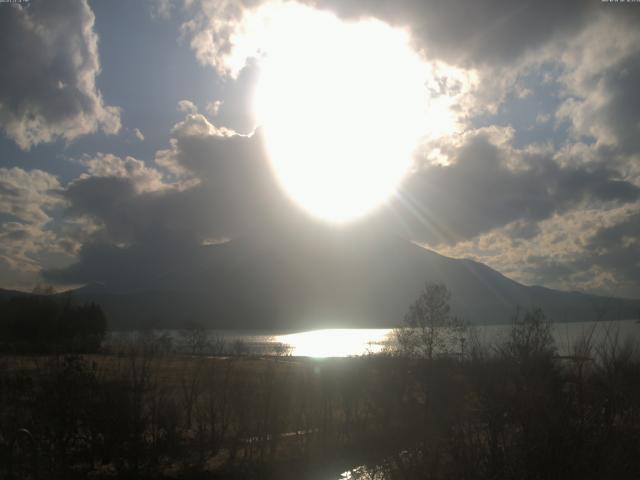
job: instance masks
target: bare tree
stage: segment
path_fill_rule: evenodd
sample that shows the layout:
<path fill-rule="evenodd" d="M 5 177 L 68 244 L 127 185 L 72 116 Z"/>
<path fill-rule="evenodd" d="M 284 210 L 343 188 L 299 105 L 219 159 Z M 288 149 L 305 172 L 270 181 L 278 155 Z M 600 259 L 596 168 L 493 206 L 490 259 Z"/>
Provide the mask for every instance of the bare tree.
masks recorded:
<path fill-rule="evenodd" d="M 451 314 L 450 302 L 451 294 L 445 284 L 427 282 L 424 288 L 405 316 L 403 326 L 395 330 L 395 334 L 399 349 L 399 353 L 403 355 L 432 359 L 435 352 L 446 352 L 453 343 L 461 338 L 465 329 L 462 321 Z"/>
<path fill-rule="evenodd" d="M 552 333 L 552 324 L 546 317 L 541 308 L 535 307 L 528 310 L 524 310 L 517 308 L 512 321 L 512 325 L 507 339 L 500 349 L 503 354 L 512 358 L 522 360 L 536 359 L 542 357 L 550 357 L 556 352 L 556 348 Z"/>
<path fill-rule="evenodd" d="M 202 355 L 209 347 L 207 330 L 200 324 L 195 322 L 193 322 L 186 325 L 181 332 L 183 343 L 189 354 L 194 355 Z"/>

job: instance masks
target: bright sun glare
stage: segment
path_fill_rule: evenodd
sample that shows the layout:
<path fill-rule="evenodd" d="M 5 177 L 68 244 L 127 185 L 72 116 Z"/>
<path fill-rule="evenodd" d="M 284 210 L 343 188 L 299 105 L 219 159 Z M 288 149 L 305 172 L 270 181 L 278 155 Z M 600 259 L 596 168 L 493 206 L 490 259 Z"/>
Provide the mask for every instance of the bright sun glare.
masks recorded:
<path fill-rule="evenodd" d="M 331 14 L 293 3 L 283 3 L 255 15 L 246 22 L 243 36 L 258 44 L 261 51 L 259 80 L 255 91 L 254 106 L 257 122 L 262 128 L 273 171 L 282 187 L 292 199 L 314 216 L 332 222 L 345 222 L 365 215 L 392 195 L 411 163 L 413 152 L 427 123 L 427 66 L 410 46 L 408 35 L 380 21 L 370 20 L 348 23 Z"/>
<path fill-rule="evenodd" d="M 291 347 L 291 354 L 295 356 L 306 356 L 319 358 L 330 357 L 342 357 L 358 355 L 364 355 L 368 353 L 377 353 L 381 351 L 389 340 L 391 335 L 391 330 L 385 329 L 325 329 L 278 336 L 275 340 Z"/>

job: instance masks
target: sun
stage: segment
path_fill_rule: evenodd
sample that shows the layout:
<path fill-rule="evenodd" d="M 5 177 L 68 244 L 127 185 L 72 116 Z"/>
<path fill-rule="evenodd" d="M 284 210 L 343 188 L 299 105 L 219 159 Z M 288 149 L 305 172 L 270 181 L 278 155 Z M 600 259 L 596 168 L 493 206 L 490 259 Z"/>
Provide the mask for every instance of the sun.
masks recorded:
<path fill-rule="evenodd" d="M 396 190 L 411 164 L 413 153 L 426 124 L 428 99 L 425 84 L 427 66 L 411 46 L 408 34 L 375 19 L 346 23 L 330 13 L 292 3 L 283 3 L 257 15 L 244 28 L 260 46 L 259 77 L 254 95 L 254 110 L 276 178 L 286 193 L 311 215 L 327 221 L 342 223 L 364 216 L 386 201 Z"/>

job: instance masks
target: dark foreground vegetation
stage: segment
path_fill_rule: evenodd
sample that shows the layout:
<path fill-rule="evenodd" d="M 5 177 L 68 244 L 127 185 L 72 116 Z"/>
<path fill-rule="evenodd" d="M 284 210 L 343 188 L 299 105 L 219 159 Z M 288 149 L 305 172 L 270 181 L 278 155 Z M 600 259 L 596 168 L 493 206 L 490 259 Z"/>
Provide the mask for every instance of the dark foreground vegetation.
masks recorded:
<path fill-rule="evenodd" d="M 339 478 L 339 472 L 365 464 L 352 478 L 561 479 L 637 479 L 640 475 L 640 364 L 635 346 L 619 343 L 614 336 L 604 345 L 590 345 L 587 337 L 571 358 L 558 358 L 542 323 L 530 316 L 513 325 L 513 334 L 492 349 L 469 345 L 464 356 L 431 359 L 389 356 L 318 360 L 286 357 L 218 357 L 166 354 L 152 334 L 140 336 L 100 355 L 5 356 L 0 363 L 0 478 L 134 478 L 219 479 L 252 478 Z"/>
<path fill-rule="evenodd" d="M 61 352 L 70 353 L 91 353 L 99 350 L 106 332 L 107 321 L 101 307 L 93 303 L 78 304 L 69 296 L 56 296 L 49 294 L 20 295 L 0 302 L 0 353 L 32 353 L 36 354 Z"/>
<path fill-rule="evenodd" d="M 318 360 L 283 356 L 250 357 L 241 346 L 208 345 L 203 333 L 192 329 L 185 337 L 192 353 L 177 354 L 166 337 L 149 332 L 125 337 L 94 354 L 78 353 L 78 339 L 98 336 L 103 318 L 96 307 L 50 304 L 45 297 L 34 303 L 5 305 L 5 345 L 22 345 L 17 351 L 0 357 L 0 478 L 27 479 L 332 479 L 349 470 L 351 479 L 640 479 L 640 358 L 638 346 L 621 340 L 612 330 L 599 345 L 588 336 L 575 343 L 573 355 L 558 357 L 548 323 L 539 309 L 516 314 L 509 335 L 490 346 L 476 341 L 474 335 L 459 336 L 464 326 L 448 313 L 449 292 L 441 285 L 429 285 L 408 312 L 405 327 L 398 330 L 398 346 L 386 354 L 355 358 Z M 44 327 L 32 318 L 56 319 L 55 326 Z M 92 327 L 72 323 L 86 317 Z M 454 341 L 446 341 L 443 332 L 453 333 Z M 57 348 L 47 352 L 47 337 Z M 19 318 L 30 326 L 21 331 Z"/>

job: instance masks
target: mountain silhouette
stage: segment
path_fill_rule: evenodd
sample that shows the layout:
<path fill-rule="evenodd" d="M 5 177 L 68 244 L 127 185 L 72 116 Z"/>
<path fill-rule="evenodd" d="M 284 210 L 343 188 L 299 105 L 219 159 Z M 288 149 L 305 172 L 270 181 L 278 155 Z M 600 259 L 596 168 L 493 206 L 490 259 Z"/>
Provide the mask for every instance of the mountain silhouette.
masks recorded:
<path fill-rule="evenodd" d="M 508 323 L 517 307 L 540 306 L 553 321 L 583 321 L 601 319 L 635 318 L 640 308 L 640 300 L 622 299 L 555 290 L 537 286 L 526 286 L 512 280 L 483 264 L 471 260 L 449 258 L 398 237 L 375 237 L 335 234 L 265 241 L 261 239 L 243 238 L 200 248 L 193 260 L 171 271 L 161 271 L 150 277 L 124 280 L 117 285 L 94 283 L 73 291 L 79 301 L 94 301 L 103 307 L 112 327 L 116 329 L 141 327 L 174 328 L 195 323 L 214 328 L 254 329 L 283 328 L 389 327 L 397 325 L 426 282 L 442 282 L 451 290 L 453 312 L 473 324 Z"/>

